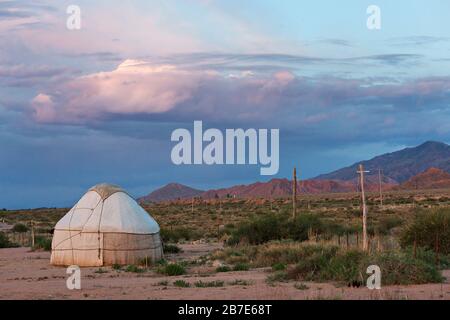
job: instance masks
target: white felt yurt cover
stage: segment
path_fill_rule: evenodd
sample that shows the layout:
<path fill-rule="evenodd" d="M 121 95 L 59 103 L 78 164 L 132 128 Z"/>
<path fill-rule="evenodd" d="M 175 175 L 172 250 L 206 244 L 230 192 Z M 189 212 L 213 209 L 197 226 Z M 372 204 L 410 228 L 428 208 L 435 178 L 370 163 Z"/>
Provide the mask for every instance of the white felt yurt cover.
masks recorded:
<path fill-rule="evenodd" d="M 106 184 L 101 184 L 90 189 L 66 215 L 56 224 L 52 244 L 51 264 L 60 265 L 99 266 L 117 264 L 133 264 L 144 258 L 155 260 L 162 258 L 162 245 L 159 234 L 160 228 L 156 221 L 132 198 L 123 190 L 117 186 Z"/>

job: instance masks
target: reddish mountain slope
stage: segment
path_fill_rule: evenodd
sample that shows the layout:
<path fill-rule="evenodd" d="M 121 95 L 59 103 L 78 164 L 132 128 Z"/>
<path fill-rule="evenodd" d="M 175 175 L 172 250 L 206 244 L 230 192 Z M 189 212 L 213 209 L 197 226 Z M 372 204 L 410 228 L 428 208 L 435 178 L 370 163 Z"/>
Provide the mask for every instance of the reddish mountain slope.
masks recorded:
<path fill-rule="evenodd" d="M 404 190 L 427 189 L 450 188 L 450 174 L 440 169 L 436 168 L 431 168 L 413 177 L 406 182 L 394 189 Z"/>

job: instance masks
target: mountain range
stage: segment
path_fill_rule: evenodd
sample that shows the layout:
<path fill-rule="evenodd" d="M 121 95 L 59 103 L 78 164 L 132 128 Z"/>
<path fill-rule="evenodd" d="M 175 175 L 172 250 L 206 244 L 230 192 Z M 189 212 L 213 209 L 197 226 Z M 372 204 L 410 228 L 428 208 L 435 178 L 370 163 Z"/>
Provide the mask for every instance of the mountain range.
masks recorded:
<path fill-rule="evenodd" d="M 378 171 L 382 169 L 382 186 L 384 190 L 393 189 L 401 190 L 408 189 L 417 189 L 450 188 L 450 146 L 441 142 L 428 141 L 416 147 L 403 149 L 398 151 L 381 155 L 369 160 L 365 160 L 327 174 L 320 175 L 311 179 L 300 181 L 297 186 L 300 193 L 320 193 L 353 192 L 358 191 L 358 178 L 356 173 L 359 164 L 363 164 L 365 169 L 371 172 L 365 176 L 365 187 L 367 191 L 376 191 L 379 187 L 379 180 Z M 176 183 L 172 183 L 154 191 L 148 195 L 139 199 L 140 202 L 157 202 L 181 199 L 189 199 L 193 197 L 199 197 L 206 199 L 233 197 L 244 198 L 278 198 L 287 197 L 292 194 L 292 181 L 287 179 L 273 179 L 267 182 L 258 182 L 247 185 L 240 185 L 214 190 L 200 190 Z"/>

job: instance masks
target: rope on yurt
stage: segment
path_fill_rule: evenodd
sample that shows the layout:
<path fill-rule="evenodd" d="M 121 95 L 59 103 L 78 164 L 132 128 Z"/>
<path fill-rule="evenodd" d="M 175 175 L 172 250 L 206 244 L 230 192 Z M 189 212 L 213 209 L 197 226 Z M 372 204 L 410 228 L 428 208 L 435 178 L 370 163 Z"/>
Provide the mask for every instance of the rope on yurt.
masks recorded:
<path fill-rule="evenodd" d="M 74 208 L 71 215 L 69 222 L 69 236 L 71 244 L 72 262 L 71 264 L 73 265 L 75 260 L 74 259 L 73 240 L 72 242 L 71 225 L 72 219 L 74 214 L 77 209 L 78 205 L 78 203 L 77 203 Z"/>
<path fill-rule="evenodd" d="M 100 239 L 101 241 L 100 232 L 100 228 L 102 219 L 104 204 L 105 200 L 103 200 L 102 203 L 101 213 L 100 214 L 98 226 L 98 242 L 99 246 L 98 251 L 98 258 L 100 261 L 101 252 L 101 248 Z M 103 265 L 103 260 L 102 263 Z"/>
<path fill-rule="evenodd" d="M 70 240 L 74 237 L 82 234 L 84 229 L 84 228 L 89 221 L 93 214 L 93 213 L 98 206 L 102 200 L 100 199 L 94 208 L 76 208 L 79 209 L 84 209 L 91 210 L 91 212 L 88 218 L 81 228 L 80 232 L 77 233 L 73 235 L 71 235 L 67 238 L 64 239 L 57 244 L 55 246 L 56 249 L 59 245 L 68 240 Z M 69 226 L 69 231 L 70 229 L 70 224 Z"/>

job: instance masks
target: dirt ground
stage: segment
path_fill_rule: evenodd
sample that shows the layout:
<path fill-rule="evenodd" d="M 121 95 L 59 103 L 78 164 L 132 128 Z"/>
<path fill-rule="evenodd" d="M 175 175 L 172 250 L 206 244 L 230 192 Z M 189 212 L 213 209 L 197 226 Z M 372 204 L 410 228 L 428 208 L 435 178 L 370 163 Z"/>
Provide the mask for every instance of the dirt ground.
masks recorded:
<path fill-rule="evenodd" d="M 273 286 L 266 283 L 268 271 L 264 269 L 254 269 L 249 271 L 214 273 L 214 267 L 193 267 L 189 269 L 188 275 L 173 277 L 163 276 L 153 272 L 139 273 L 132 273 L 105 268 L 106 273 L 98 273 L 99 268 L 82 268 L 81 290 L 68 290 L 66 286 L 66 268 L 49 266 L 50 253 L 46 252 L 32 252 L 26 248 L 14 248 L 12 249 L 0 249 L 0 299 L 158 299 L 192 299 L 196 300 L 213 299 L 227 299 L 236 300 L 257 299 L 282 299 L 286 300 L 297 299 L 396 299 L 441 299 L 450 300 L 450 284 L 449 280 L 442 284 L 435 284 L 404 286 L 394 286 L 384 287 L 380 290 L 370 290 L 366 288 L 357 288 L 338 287 L 330 283 L 307 283 L 299 290 L 297 282 L 279 283 Z M 184 252 L 177 255 L 167 256 L 168 260 L 186 260 L 195 259 L 221 246 L 217 244 L 200 244 L 193 244 L 181 245 Z M 193 286 L 194 282 L 201 280 L 205 282 L 217 280 L 224 281 L 224 286 L 215 288 L 198 288 Z M 174 286 L 173 282 L 181 279 L 191 284 L 190 288 L 179 288 Z M 246 280 L 245 285 L 232 284 L 237 280 Z M 450 279 L 450 270 L 446 270 L 443 275 Z"/>

